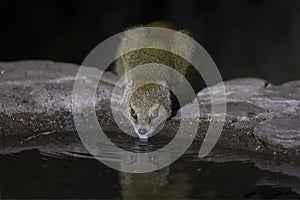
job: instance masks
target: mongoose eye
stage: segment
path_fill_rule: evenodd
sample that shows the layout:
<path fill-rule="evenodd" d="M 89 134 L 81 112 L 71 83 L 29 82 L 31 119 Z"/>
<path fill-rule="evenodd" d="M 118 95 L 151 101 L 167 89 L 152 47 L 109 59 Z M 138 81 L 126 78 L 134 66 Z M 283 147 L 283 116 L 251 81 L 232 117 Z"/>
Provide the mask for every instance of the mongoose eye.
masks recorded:
<path fill-rule="evenodd" d="M 135 119 L 137 119 L 137 115 L 135 111 L 133 111 L 135 110 L 131 108 L 131 116 Z"/>
<path fill-rule="evenodd" d="M 157 117 L 158 115 L 158 111 L 156 110 L 152 112 L 150 116 L 150 119 L 153 119 Z"/>

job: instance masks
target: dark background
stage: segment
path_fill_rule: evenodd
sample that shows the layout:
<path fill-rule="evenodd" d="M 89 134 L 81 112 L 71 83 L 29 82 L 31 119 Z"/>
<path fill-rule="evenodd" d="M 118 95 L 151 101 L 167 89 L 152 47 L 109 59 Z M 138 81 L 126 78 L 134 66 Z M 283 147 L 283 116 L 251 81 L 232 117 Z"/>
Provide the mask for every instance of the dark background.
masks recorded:
<path fill-rule="evenodd" d="M 206 1 L 195 0 L 169 1 L 156 0 L 146 1 L 136 0 L 119 2 L 114 0 L 105 1 L 27 1 L 1 1 L 0 20 L 1 25 L 0 50 L 0 60 L 5 61 L 28 59 L 49 59 L 57 61 L 73 62 L 80 64 L 88 53 L 97 45 L 107 38 L 122 31 L 129 26 L 139 24 L 145 24 L 155 20 L 166 20 L 181 28 L 185 28 L 192 32 L 195 38 L 210 54 L 219 68 L 224 79 L 245 76 L 261 77 L 273 83 L 281 83 L 286 81 L 300 78 L 300 0 L 256 0 L 250 1 L 240 0 L 218 1 L 214 0 Z"/>

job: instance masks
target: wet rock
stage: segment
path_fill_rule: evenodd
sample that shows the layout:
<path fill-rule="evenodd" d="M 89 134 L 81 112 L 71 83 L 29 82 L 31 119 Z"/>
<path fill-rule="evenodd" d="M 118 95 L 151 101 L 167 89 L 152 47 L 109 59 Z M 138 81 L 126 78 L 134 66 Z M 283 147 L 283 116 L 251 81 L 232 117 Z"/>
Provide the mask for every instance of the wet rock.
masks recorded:
<path fill-rule="evenodd" d="M 240 78 L 224 82 L 226 91 L 227 107 L 226 121 L 223 135 L 228 133 L 226 125 L 234 126 L 233 132 L 238 133 L 243 130 L 247 129 L 252 133 L 254 129 L 254 136 L 260 141 L 269 149 L 278 150 L 278 148 L 293 150 L 297 153 L 300 146 L 299 134 L 300 126 L 299 120 L 300 108 L 300 81 L 292 81 L 278 86 L 272 85 L 263 80 L 254 78 Z M 198 99 L 201 104 L 209 104 L 210 100 L 209 91 L 207 87 L 198 93 Z M 213 91 L 222 91 L 219 89 L 219 84 L 213 86 Z M 234 135 L 228 135 L 228 138 L 234 138 Z M 243 136 L 245 140 L 247 136 Z"/>
<path fill-rule="evenodd" d="M 254 128 L 254 135 L 255 135 L 260 139 L 264 141 L 268 144 L 278 147 L 279 146 L 288 149 L 295 148 L 299 148 L 300 146 L 300 116 L 279 117 L 263 123 Z"/>
<path fill-rule="evenodd" d="M 36 148 L 47 151 L 62 148 L 72 149 L 72 145 L 81 144 L 76 132 L 73 119 L 72 106 L 72 96 L 73 86 L 79 66 L 72 64 L 47 61 L 21 61 L 19 62 L 0 62 L 0 152 L 7 153 L 25 149 Z M 300 99 L 300 81 L 293 81 L 280 85 L 273 85 L 261 79 L 253 78 L 240 78 L 224 82 L 226 92 L 227 110 L 224 127 L 221 136 L 216 144 L 223 147 L 273 155 L 274 153 L 286 155 L 297 155 L 300 147 L 299 127 Z M 111 111 L 111 105 L 120 115 L 119 122 L 125 126 L 130 123 L 118 111 L 118 104 L 110 104 L 121 100 L 121 95 L 117 92 L 111 101 L 112 90 L 116 87 L 117 76 L 110 72 L 105 72 L 98 84 L 96 92 L 96 114 L 103 130 L 113 134 L 107 135 L 118 135 L 120 130 L 113 118 Z M 199 126 L 196 140 L 202 143 L 211 120 L 211 98 L 208 87 L 197 93 L 195 101 L 199 101 L 200 111 Z M 176 116 L 167 122 L 160 134 L 161 137 L 173 138 L 181 119 L 181 109 Z M 221 84 L 210 87 L 218 99 L 222 99 Z M 96 76 L 82 76 L 76 78 L 92 83 L 98 80 Z M 185 111 L 191 118 L 196 116 L 190 103 L 185 106 Z M 89 108 L 93 105 L 92 99 L 86 98 L 82 104 Z M 96 74 L 103 73 L 93 67 L 89 67 L 90 74 Z M 194 124 L 190 124 L 183 128 L 188 129 Z"/>
<path fill-rule="evenodd" d="M 48 61 L 22 61 L 17 62 L 0 63 L 1 70 L 4 72 L 0 77 L 0 116 L 1 120 L 0 129 L 0 136 L 7 135 L 27 135 L 28 137 L 33 134 L 56 130 L 57 131 L 76 131 L 72 119 L 72 91 L 75 78 L 79 65 L 64 63 L 59 63 Z M 107 79 L 103 78 L 97 90 L 97 108 L 102 107 L 110 97 L 111 91 L 114 86 L 108 82 L 113 80 L 111 73 L 107 73 Z M 92 81 L 93 77 L 77 77 L 88 81 Z M 97 71 L 94 67 L 89 69 Z M 107 83 L 105 80 L 109 80 Z"/>

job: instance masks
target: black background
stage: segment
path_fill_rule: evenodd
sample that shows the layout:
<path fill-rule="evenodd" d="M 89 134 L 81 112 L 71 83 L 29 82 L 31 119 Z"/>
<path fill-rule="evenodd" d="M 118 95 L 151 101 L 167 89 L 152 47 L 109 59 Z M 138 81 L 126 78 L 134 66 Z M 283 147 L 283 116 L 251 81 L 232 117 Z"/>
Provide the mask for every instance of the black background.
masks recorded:
<path fill-rule="evenodd" d="M 296 0 L 286 1 L 282 0 L 244 1 L 239 0 L 219 1 L 213 0 L 207 1 L 193 0 L 177 1 L 173 0 L 165 1 L 159 0 L 143 1 L 139 0 L 123 1 L 29 1 L 1 1 L 0 22 L 1 26 L 0 49 L 0 60 L 5 61 L 28 59 L 49 59 L 57 61 L 74 62 L 80 64 L 88 53 L 97 45 L 107 38 L 122 31 L 129 26 L 148 23 L 155 20 L 165 20 L 174 24 L 178 27 L 187 29 L 193 33 L 194 37 L 209 53 L 215 61 L 225 80 L 233 77 L 252 76 L 263 78 L 273 83 L 281 83 L 286 81 L 300 78 L 300 1 Z"/>

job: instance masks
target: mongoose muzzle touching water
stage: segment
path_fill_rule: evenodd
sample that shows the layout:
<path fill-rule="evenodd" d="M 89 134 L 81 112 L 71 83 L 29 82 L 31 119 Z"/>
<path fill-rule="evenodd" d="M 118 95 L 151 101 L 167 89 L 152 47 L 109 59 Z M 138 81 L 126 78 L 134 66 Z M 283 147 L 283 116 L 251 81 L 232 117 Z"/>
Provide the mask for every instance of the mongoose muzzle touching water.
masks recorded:
<path fill-rule="evenodd" d="M 186 60 L 175 54 L 158 48 L 145 48 L 133 51 L 132 51 L 122 56 L 116 61 L 115 72 L 120 76 L 125 74 L 125 81 L 126 87 L 125 92 L 131 92 L 132 95 L 125 97 L 123 115 L 129 120 L 140 139 L 145 141 L 151 136 L 158 132 L 163 126 L 165 121 L 173 115 L 176 106 L 178 108 L 178 101 L 168 87 L 173 87 L 164 79 L 158 78 L 155 83 L 148 83 L 141 78 L 131 77 L 130 74 L 130 70 L 137 66 L 145 64 L 154 63 L 163 64 L 176 70 L 184 76 L 186 77 L 190 64 Z M 148 44 L 158 44 L 157 46 L 164 45 L 168 47 L 176 44 L 166 42 L 167 40 L 161 36 L 154 37 L 148 40 L 146 31 L 143 37 L 125 33 L 120 43 L 119 50 L 128 49 L 128 45 L 136 44 L 142 42 Z M 165 22 L 159 21 L 148 24 L 144 27 L 158 27 L 176 30 L 174 26 Z M 188 57 L 192 57 L 194 47 L 191 43 L 183 41 L 183 45 L 177 48 L 188 53 Z M 168 39 L 181 40 L 180 35 L 175 33 L 172 35 L 167 35 Z M 146 76 L 150 73 L 147 69 L 141 72 Z M 189 35 L 188 31 L 182 30 L 179 32 Z M 156 73 L 168 73 L 158 69 Z M 139 28 L 144 26 L 136 26 L 132 28 Z M 180 84 L 181 80 L 177 80 L 178 84 Z"/>

